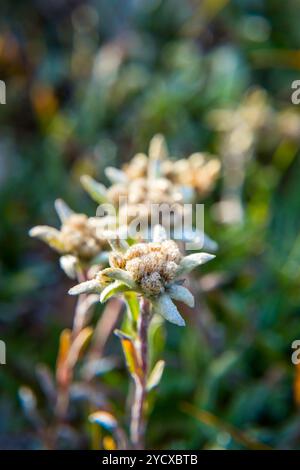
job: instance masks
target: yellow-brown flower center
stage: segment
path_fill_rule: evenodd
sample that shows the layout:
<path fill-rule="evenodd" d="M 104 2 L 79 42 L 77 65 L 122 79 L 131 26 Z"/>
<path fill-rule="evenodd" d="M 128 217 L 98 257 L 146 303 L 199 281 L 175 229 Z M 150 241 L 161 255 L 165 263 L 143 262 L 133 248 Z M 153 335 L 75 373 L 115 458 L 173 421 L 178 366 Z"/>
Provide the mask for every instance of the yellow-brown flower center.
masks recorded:
<path fill-rule="evenodd" d="M 100 252 L 104 245 L 104 241 L 100 239 L 97 234 L 96 229 L 90 222 L 89 218 L 83 214 L 72 214 L 63 224 L 61 230 L 61 237 L 65 252 L 73 254 L 82 259 L 90 259 L 97 255 Z"/>
<path fill-rule="evenodd" d="M 177 268 L 182 258 L 182 256 L 176 243 L 172 240 L 168 240 L 160 243 L 142 243 L 136 244 L 129 248 L 124 255 L 116 254 L 110 258 L 111 266 L 123 268 L 130 273 L 132 277 L 146 295 L 153 296 L 158 295 L 164 291 L 167 284 L 171 282 L 175 277 Z"/>

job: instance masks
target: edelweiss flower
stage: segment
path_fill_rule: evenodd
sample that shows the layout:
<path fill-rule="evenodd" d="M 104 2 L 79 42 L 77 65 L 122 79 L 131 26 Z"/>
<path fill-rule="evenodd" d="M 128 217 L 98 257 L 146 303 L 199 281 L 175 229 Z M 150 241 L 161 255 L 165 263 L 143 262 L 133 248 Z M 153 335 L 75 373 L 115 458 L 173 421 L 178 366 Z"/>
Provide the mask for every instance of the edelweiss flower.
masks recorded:
<path fill-rule="evenodd" d="M 257 133 L 265 129 L 272 118 L 272 110 L 269 105 L 267 96 L 264 90 L 257 88 L 247 93 L 237 108 L 233 109 L 218 109 L 210 112 L 208 118 L 211 125 L 217 130 L 224 133 L 226 138 L 223 144 L 225 152 L 240 154 L 248 152 L 252 147 L 255 141 Z"/>
<path fill-rule="evenodd" d="M 150 143 L 149 150 L 149 157 L 141 153 L 134 156 L 130 162 L 123 166 L 123 170 L 111 167 L 105 168 L 105 174 L 112 184 L 108 189 L 88 176 L 82 176 L 82 182 L 83 186 L 96 201 L 100 203 L 104 201 L 113 204 L 119 211 L 119 218 L 122 224 L 127 225 L 135 218 L 139 218 L 142 223 L 149 220 L 151 215 L 151 208 L 153 204 L 163 204 L 174 205 L 175 219 L 183 216 L 181 206 L 186 202 L 185 197 L 185 192 L 177 185 L 162 175 L 161 170 L 161 164 L 163 160 L 167 155 L 167 151 L 164 138 L 160 135 L 155 135 Z"/>
<path fill-rule="evenodd" d="M 190 202 L 193 190 L 204 196 L 212 189 L 220 171 L 220 161 L 215 157 L 206 153 L 194 153 L 188 159 L 170 160 L 168 151 L 164 137 L 157 133 L 150 142 L 148 156 L 142 153 L 136 154 L 129 163 L 123 165 L 122 170 L 112 167 L 107 167 L 104 172 L 113 185 L 108 190 L 102 185 L 96 188 L 102 192 L 100 199 L 104 198 L 116 205 L 121 197 L 128 197 L 128 205 L 140 203 L 153 198 L 155 203 Z M 96 187 L 89 176 L 82 177 L 82 183 L 85 188 L 97 202 L 101 202 L 95 192 Z"/>
<path fill-rule="evenodd" d="M 167 320 L 183 327 L 185 323 L 172 300 L 181 301 L 192 307 L 194 306 L 194 298 L 190 291 L 182 285 L 181 277 L 200 265 L 214 258 L 214 255 L 203 253 L 196 253 L 183 257 L 174 241 L 166 239 L 166 233 L 162 226 L 156 226 L 154 230 L 153 241 L 148 243 L 138 243 L 131 246 L 124 242 L 118 242 L 110 256 L 110 267 L 100 271 L 94 280 L 79 284 L 68 291 L 72 295 L 90 292 L 101 292 L 100 301 L 104 302 L 113 295 L 121 292 L 134 291 L 149 299 L 155 312 L 159 313 Z"/>
<path fill-rule="evenodd" d="M 55 201 L 55 207 L 62 224 L 60 230 L 47 226 L 36 226 L 30 230 L 30 236 L 38 238 L 42 240 L 59 253 L 63 255 L 60 259 L 61 266 L 69 277 L 74 278 L 77 264 L 89 262 L 102 253 L 106 245 L 106 240 L 99 237 L 99 230 L 97 218 L 89 218 L 84 214 L 79 214 L 75 213 L 61 200 Z"/>
<path fill-rule="evenodd" d="M 189 203 L 194 199 L 195 189 L 202 195 L 207 194 L 211 189 L 219 173 L 220 167 L 219 161 L 215 158 L 208 161 L 206 155 L 194 154 L 187 160 L 180 160 L 176 162 L 167 159 L 168 153 L 164 137 L 156 134 L 151 141 L 149 147 L 149 156 L 142 154 L 138 154 L 121 170 L 111 167 L 105 168 L 105 173 L 112 184 L 109 189 L 86 174 L 81 180 L 84 188 L 97 203 L 111 203 L 118 211 L 118 221 L 116 225 L 127 226 L 133 220 L 139 220 L 143 228 L 151 220 L 154 205 L 164 205 L 169 207 L 172 216 L 170 229 L 176 229 L 177 226 L 181 227 L 188 210 L 184 203 Z M 199 231 L 196 236 L 197 240 L 204 240 L 204 248 L 213 251 L 217 250 L 217 244 L 203 233 Z M 182 236 L 183 241 L 197 242 L 192 227 L 185 228 L 186 232 Z"/>
<path fill-rule="evenodd" d="M 166 161 L 163 165 L 163 174 L 175 184 L 190 187 L 196 190 L 197 194 L 201 197 L 205 196 L 212 190 L 219 175 L 221 166 L 219 159 L 216 158 L 206 153 L 194 153 L 188 158 L 175 161 Z"/>

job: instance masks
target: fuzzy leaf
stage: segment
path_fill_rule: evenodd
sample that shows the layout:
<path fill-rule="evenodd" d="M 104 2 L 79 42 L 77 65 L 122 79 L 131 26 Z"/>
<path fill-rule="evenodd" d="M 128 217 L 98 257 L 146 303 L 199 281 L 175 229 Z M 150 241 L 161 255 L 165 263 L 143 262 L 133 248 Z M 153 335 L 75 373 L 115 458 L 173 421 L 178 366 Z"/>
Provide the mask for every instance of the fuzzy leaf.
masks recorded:
<path fill-rule="evenodd" d="M 185 256 L 182 260 L 177 270 L 176 275 L 177 276 L 191 272 L 193 269 L 215 258 L 215 255 L 210 254 L 202 252 L 203 253 L 195 253 Z"/>
<path fill-rule="evenodd" d="M 62 223 L 68 219 L 74 212 L 62 199 L 56 199 L 55 204 L 55 208 L 58 216 L 61 222 Z"/>
<path fill-rule="evenodd" d="M 79 284 L 71 288 L 68 292 L 69 295 L 77 295 L 89 293 L 101 293 L 102 289 L 98 281 L 94 279 L 92 280 L 86 281 Z"/>
<path fill-rule="evenodd" d="M 125 284 L 129 287 L 133 289 L 136 288 L 136 283 L 128 272 L 122 269 L 118 268 L 107 268 L 103 270 L 102 271 L 103 275 L 109 278 L 120 281 Z"/>
<path fill-rule="evenodd" d="M 90 196 L 93 200 L 100 204 L 107 202 L 107 198 L 106 194 L 107 192 L 107 188 L 102 184 L 98 182 L 88 175 L 83 175 L 80 179 L 82 185 L 85 190 Z"/>
<path fill-rule="evenodd" d="M 106 167 L 105 170 L 105 174 L 107 177 L 113 184 L 118 183 L 122 183 L 126 184 L 128 181 L 128 179 L 126 175 L 123 171 L 113 167 Z"/>
<path fill-rule="evenodd" d="M 102 303 L 106 302 L 109 298 L 119 293 L 127 292 L 129 288 L 128 285 L 127 285 L 122 282 L 118 280 L 116 280 L 104 288 L 100 295 L 100 302 Z"/>
<path fill-rule="evenodd" d="M 168 295 L 174 300 L 179 301 L 184 303 L 190 307 L 193 308 L 195 304 L 195 300 L 193 295 L 192 294 L 188 289 L 181 285 L 173 284 L 168 289 Z"/>
<path fill-rule="evenodd" d="M 29 235 L 32 237 L 37 238 L 43 241 L 49 245 L 52 248 L 57 251 L 61 253 L 63 253 L 64 249 L 64 245 L 61 241 L 61 236 L 60 231 L 52 227 L 48 226 L 35 226 L 37 227 L 34 227 L 29 231 Z"/>
<path fill-rule="evenodd" d="M 179 313 L 175 305 L 167 294 L 162 294 L 156 299 L 152 301 L 154 311 L 164 317 L 166 320 L 179 326 L 185 326 L 185 322 Z"/>
<path fill-rule="evenodd" d="M 155 364 L 155 365 L 152 371 L 151 372 L 147 382 L 147 391 L 151 391 L 153 389 L 158 386 L 162 377 L 165 365 L 165 361 L 161 360 Z"/>
<path fill-rule="evenodd" d="M 217 242 L 204 233 L 204 242 L 203 249 L 205 249 L 213 252 L 217 252 L 219 247 Z"/>
<path fill-rule="evenodd" d="M 76 279 L 76 275 L 77 259 L 75 256 L 71 255 L 65 255 L 60 257 L 59 262 L 62 269 L 68 277 L 72 279 Z"/>

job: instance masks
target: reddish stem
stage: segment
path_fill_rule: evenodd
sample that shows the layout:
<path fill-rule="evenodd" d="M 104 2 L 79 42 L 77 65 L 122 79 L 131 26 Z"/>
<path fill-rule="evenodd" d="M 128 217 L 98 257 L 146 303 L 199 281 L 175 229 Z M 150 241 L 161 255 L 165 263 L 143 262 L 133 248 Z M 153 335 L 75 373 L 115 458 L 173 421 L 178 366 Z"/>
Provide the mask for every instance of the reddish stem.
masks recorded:
<path fill-rule="evenodd" d="M 147 396 L 146 386 L 147 384 L 148 358 L 148 328 L 150 317 L 150 305 L 148 300 L 144 298 L 141 298 L 140 307 L 140 313 L 138 323 L 138 341 L 142 373 L 140 377 L 136 377 L 135 382 L 135 392 L 132 406 L 131 425 L 131 440 L 135 449 L 144 449 L 145 429 L 146 425 L 145 416 L 145 404 Z"/>

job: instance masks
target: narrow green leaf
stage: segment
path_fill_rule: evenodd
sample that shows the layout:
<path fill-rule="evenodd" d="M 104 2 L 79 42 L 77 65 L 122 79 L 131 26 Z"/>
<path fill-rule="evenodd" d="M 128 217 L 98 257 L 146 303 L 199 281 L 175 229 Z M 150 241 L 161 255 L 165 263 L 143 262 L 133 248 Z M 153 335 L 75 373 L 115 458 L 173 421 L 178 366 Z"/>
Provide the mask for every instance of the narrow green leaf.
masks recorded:
<path fill-rule="evenodd" d="M 147 382 L 147 391 L 150 391 L 159 385 L 160 381 L 162 377 L 165 365 L 165 361 L 161 360 L 156 363 L 156 364 L 151 372 Z"/>
<path fill-rule="evenodd" d="M 139 314 L 139 310 L 140 308 L 137 293 L 135 292 L 131 292 L 127 291 L 124 296 L 126 301 L 127 306 L 129 310 L 132 321 L 137 322 Z"/>
<path fill-rule="evenodd" d="M 102 303 L 106 302 L 109 298 L 120 293 L 127 292 L 129 288 L 128 285 L 127 285 L 122 282 L 118 280 L 116 280 L 110 284 L 105 287 L 102 291 L 100 295 L 100 302 Z"/>

